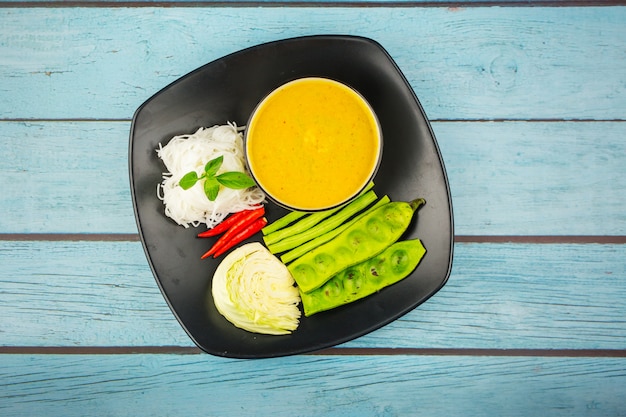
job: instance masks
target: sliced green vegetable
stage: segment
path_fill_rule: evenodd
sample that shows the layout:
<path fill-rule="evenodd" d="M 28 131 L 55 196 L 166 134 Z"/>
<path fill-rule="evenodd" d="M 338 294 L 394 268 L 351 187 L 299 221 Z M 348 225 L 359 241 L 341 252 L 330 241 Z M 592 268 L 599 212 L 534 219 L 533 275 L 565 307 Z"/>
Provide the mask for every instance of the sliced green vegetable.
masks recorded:
<path fill-rule="evenodd" d="M 274 254 L 281 253 L 299 246 L 336 228 L 353 216 L 366 208 L 371 203 L 376 200 L 377 197 L 373 189 L 355 199 L 339 211 L 313 227 L 291 236 L 271 245 L 268 245 L 268 249 Z"/>
<path fill-rule="evenodd" d="M 402 280 L 410 274 L 417 266 L 427 251 L 419 239 L 415 239 L 394 243 L 380 254 L 363 262 L 348 268 L 335 275 L 321 287 L 308 293 L 300 293 L 304 311 L 307 317 L 319 312 L 338 307 L 366 297 Z"/>
<path fill-rule="evenodd" d="M 390 202 L 369 213 L 347 228 L 332 240 L 321 245 L 292 262 L 288 267 L 299 287 L 301 292 L 309 292 L 321 286 L 333 276 L 342 270 L 377 255 L 399 239 L 408 227 L 415 211 L 426 202 L 422 198 L 409 203 L 405 202 Z"/>
<path fill-rule="evenodd" d="M 362 217 L 381 206 L 390 202 L 389 196 L 384 196 L 378 200 L 375 204 L 354 218 L 338 227 L 331 230 L 283 254 L 280 258 L 283 263 L 288 263 L 302 256 L 320 245 L 329 241 L 335 237 Z"/>
<path fill-rule="evenodd" d="M 339 207 L 312 213 L 292 225 L 279 230 L 270 234 L 264 235 L 263 240 L 267 246 L 272 245 L 281 240 L 286 238 L 306 231 L 342 208 L 344 206 L 339 206 Z M 370 191 L 374 185 L 372 181 L 358 194 L 360 196 Z"/>
<path fill-rule="evenodd" d="M 287 237 L 297 234 L 314 226 L 340 209 L 340 207 L 313 213 L 303 218 L 294 224 L 263 237 L 264 242 L 268 247 Z"/>
<path fill-rule="evenodd" d="M 308 214 L 307 212 L 297 211 L 292 211 L 273 222 L 267 226 L 262 230 L 263 235 L 267 235 L 285 227 Z"/>

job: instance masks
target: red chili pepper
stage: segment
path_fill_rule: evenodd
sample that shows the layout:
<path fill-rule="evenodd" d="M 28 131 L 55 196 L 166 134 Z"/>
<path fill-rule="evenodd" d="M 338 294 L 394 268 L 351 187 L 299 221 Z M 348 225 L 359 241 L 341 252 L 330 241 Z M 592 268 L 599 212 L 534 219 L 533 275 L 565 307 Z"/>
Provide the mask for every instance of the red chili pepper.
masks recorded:
<path fill-rule="evenodd" d="M 243 229 L 262 216 L 263 216 L 264 211 L 258 210 L 251 210 L 229 229 L 214 243 L 210 250 L 205 253 L 200 259 L 204 259 L 212 255 L 224 245 L 230 241 L 230 239 L 236 235 Z"/>
<path fill-rule="evenodd" d="M 238 233 L 238 234 L 232 237 L 232 239 L 216 251 L 213 255 L 214 259 L 218 257 L 238 243 L 240 243 L 260 231 L 268 223 L 267 218 L 263 217 L 256 220 Z"/>
<path fill-rule="evenodd" d="M 241 219 L 247 216 L 251 212 L 260 212 L 259 217 L 265 214 L 264 206 L 260 206 L 259 208 L 247 210 L 240 211 L 233 214 L 220 223 L 214 227 L 198 234 L 197 236 L 200 238 L 210 237 L 215 236 L 227 230 Z"/>

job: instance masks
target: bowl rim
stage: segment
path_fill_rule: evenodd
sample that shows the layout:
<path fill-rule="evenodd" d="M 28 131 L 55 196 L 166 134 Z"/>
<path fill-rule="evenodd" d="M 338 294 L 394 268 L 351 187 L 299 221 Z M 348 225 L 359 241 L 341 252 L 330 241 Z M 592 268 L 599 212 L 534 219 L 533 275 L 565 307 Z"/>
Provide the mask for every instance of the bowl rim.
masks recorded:
<path fill-rule="evenodd" d="M 382 161 L 384 144 L 382 127 L 379 119 L 372 105 L 357 89 L 345 82 L 330 77 L 322 76 L 306 76 L 292 79 L 281 84 L 269 92 L 260 99 L 248 117 L 243 136 L 244 156 L 246 165 L 250 174 L 257 185 L 265 194 L 267 199 L 271 200 L 275 204 L 290 211 L 312 212 L 316 212 L 334 209 L 348 204 L 362 193 L 374 179 Z M 372 168 L 363 183 L 348 197 L 340 201 L 327 206 L 315 207 L 300 207 L 288 204 L 278 198 L 272 194 L 262 185 L 254 171 L 250 159 L 248 143 L 248 135 L 250 131 L 250 127 L 254 121 L 255 117 L 266 102 L 279 91 L 294 84 L 307 81 L 310 80 L 321 80 L 332 83 L 350 91 L 365 106 L 372 118 L 376 127 L 376 136 L 378 147 L 376 158 Z"/>

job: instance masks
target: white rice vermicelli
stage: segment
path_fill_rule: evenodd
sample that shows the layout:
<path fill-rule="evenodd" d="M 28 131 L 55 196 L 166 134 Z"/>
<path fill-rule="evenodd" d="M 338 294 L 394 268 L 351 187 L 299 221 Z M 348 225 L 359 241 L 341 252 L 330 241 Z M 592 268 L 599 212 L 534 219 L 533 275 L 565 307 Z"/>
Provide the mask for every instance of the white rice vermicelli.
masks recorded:
<path fill-rule="evenodd" d="M 163 180 L 157 187 L 157 195 L 164 202 L 166 215 L 183 227 L 195 226 L 204 223 L 211 228 L 220 222 L 229 214 L 257 206 L 265 200 L 265 194 L 257 187 L 238 190 L 222 187 L 215 201 L 210 201 L 204 193 L 202 180 L 186 191 L 177 184 L 183 176 L 194 169 L 200 177 L 207 162 L 223 154 L 223 163 L 218 173 L 232 171 L 244 172 L 249 175 L 245 162 L 242 135 L 233 124 L 198 129 L 194 134 L 175 136 L 164 146 L 159 145 L 157 152 L 167 170 L 163 175 Z"/>

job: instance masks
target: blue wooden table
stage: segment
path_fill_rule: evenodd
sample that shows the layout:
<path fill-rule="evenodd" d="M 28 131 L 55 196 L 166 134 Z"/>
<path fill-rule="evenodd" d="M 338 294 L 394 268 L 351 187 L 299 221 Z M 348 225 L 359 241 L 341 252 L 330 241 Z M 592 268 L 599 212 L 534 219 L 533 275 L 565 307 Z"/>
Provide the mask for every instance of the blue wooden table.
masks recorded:
<path fill-rule="evenodd" d="M 626 1 L 344 1 L 241 1 L 209 2 L 28 1 L 0 3 L 0 416 L 413 416 L 625 416 L 626 407 Z M 168 308 L 148 267 L 135 226 L 128 177 L 128 137 L 134 109 L 158 90 L 197 67 L 232 52 L 264 42 L 310 34 L 349 34 L 370 37 L 386 48 L 407 77 L 432 123 L 450 179 L 455 219 L 454 265 L 448 284 L 432 298 L 397 321 L 356 340 L 312 354 L 257 360 L 226 359 L 204 354 L 189 339 Z"/>

